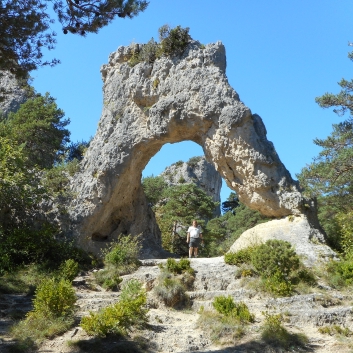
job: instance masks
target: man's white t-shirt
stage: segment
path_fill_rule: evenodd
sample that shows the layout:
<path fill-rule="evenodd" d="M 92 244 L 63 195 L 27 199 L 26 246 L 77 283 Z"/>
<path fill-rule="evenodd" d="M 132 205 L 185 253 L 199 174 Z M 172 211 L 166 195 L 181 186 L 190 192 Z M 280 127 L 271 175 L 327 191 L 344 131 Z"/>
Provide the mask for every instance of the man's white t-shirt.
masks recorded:
<path fill-rule="evenodd" d="M 190 237 L 193 238 L 199 238 L 200 234 L 202 234 L 201 228 L 192 226 L 191 225 L 188 229 L 187 233 L 190 233 Z"/>

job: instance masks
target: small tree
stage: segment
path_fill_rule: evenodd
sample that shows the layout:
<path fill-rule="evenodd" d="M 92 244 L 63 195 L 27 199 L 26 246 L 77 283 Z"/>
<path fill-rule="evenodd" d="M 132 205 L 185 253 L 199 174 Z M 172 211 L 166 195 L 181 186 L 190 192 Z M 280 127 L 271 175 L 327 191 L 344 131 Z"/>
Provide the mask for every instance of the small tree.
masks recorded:
<path fill-rule="evenodd" d="M 184 254 L 185 250 L 186 231 L 193 219 L 198 219 L 201 226 L 204 222 L 204 221 L 212 218 L 213 212 L 217 205 L 217 203 L 200 188 L 193 184 L 183 184 L 167 188 L 163 195 L 168 201 L 157 209 L 156 212 L 157 221 L 162 233 L 162 240 L 164 248 L 170 251 L 173 251 Z"/>
<path fill-rule="evenodd" d="M 347 239 L 347 233 L 345 229 L 353 228 L 353 223 L 352 218 L 344 216 L 353 211 L 353 102 L 353 80 L 348 81 L 343 78 L 339 83 L 341 90 L 338 94 L 326 93 L 322 96 L 316 98 L 316 102 L 323 108 L 330 108 L 334 107 L 333 111 L 340 116 L 344 116 L 347 112 L 351 115 L 341 123 L 333 125 L 333 132 L 325 139 L 315 139 L 314 143 L 322 148 L 322 150 L 312 163 L 302 169 L 301 173 L 297 176 L 300 181 L 301 185 L 305 187 L 307 194 L 318 198 L 319 212 L 319 219 L 328 235 L 330 245 L 341 251 L 343 250 L 346 254 L 351 252 L 346 246 L 353 241 Z M 350 60 L 353 60 L 353 51 L 348 56 Z M 342 239 L 344 239 L 345 245 L 342 247 Z"/>
<path fill-rule="evenodd" d="M 43 96 L 39 94 L 23 103 L 16 113 L 10 113 L 7 119 L 0 122 L 0 136 L 11 138 L 12 142 L 18 146 L 23 145 L 23 152 L 27 157 L 26 162 L 27 166 L 31 168 L 36 165 L 42 168 L 50 168 L 54 163 L 59 161 L 65 150 L 65 145 L 69 140 L 70 133 L 66 128 L 70 121 L 69 119 L 64 119 L 64 112 L 58 108 L 53 97 L 47 93 Z"/>
<path fill-rule="evenodd" d="M 152 176 L 146 177 L 142 179 L 142 185 L 146 196 L 149 202 L 154 205 L 158 203 L 157 202 L 161 200 L 164 191 L 167 187 L 167 183 L 165 182 L 163 177 L 159 176 L 154 177 L 153 174 Z"/>

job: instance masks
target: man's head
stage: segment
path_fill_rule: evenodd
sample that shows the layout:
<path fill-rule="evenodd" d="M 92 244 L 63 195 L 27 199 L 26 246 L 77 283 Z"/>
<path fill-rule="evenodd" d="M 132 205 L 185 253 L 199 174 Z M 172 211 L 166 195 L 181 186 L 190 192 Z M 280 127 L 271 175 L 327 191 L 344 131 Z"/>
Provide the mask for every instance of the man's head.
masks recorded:
<path fill-rule="evenodd" d="M 192 223 L 194 227 L 197 227 L 198 224 L 196 220 L 195 221 L 194 219 Z"/>

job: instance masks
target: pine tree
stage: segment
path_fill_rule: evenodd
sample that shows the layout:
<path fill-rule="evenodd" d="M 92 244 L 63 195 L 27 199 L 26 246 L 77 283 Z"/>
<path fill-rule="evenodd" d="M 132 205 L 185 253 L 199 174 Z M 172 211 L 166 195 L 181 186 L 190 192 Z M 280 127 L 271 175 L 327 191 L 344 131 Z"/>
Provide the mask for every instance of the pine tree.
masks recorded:
<path fill-rule="evenodd" d="M 117 17 L 123 18 L 127 17 L 132 18 L 147 8 L 149 2 L 141 0 L 31 0 L 0 0 L 0 70 L 5 70 L 15 74 L 17 78 L 26 78 L 29 72 L 41 66 L 58 64 L 59 60 L 55 59 L 48 61 L 43 59 L 43 48 L 54 49 L 56 33 L 49 30 L 54 20 L 49 14 L 48 4 L 54 4 L 53 8 L 57 15 L 65 34 L 69 33 L 84 36 L 89 32 L 97 33 L 99 29 L 109 24 Z"/>
<path fill-rule="evenodd" d="M 58 108 L 53 97 L 46 93 L 45 96 L 39 94 L 23 103 L 16 113 L 10 113 L 8 117 L 0 123 L 0 135 L 10 138 L 16 146 L 23 145 L 23 150 L 27 158 L 26 165 L 29 167 L 37 166 L 41 168 L 50 168 L 54 163 L 59 161 L 61 156 L 65 150 L 65 144 L 69 142 L 70 133 L 65 127 L 70 123 L 69 119 L 64 119 L 64 112 Z"/>
<path fill-rule="evenodd" d="M 346 243 L 352 244 L 352 240 L 347 240 L 345 229 L 353 229 L 353 219 L 351 215 L 353 210 L 353 80 L 348 81 L 343 78 L 339 83 L 341 90 L 338 94 L 326 93 L 322 96 L 316 98 L 316 102 L 323 108 L 334 108 L 334 112 L 340 116 L 349 113 L 349 117 L 341 123 L 333 125 L 333 132 L 325 139 L 315 139 L 314 143 L 322 148 L 318 157 L 314 158 L 313 162 L 306 166 L 297 177 L 309 196 L 318 198 L 319 210 L 319 218 L 328 236 L 331 245 L 338 250 L 348 251 Z M 353 61 L 353 51 L 347 56 Z"/>

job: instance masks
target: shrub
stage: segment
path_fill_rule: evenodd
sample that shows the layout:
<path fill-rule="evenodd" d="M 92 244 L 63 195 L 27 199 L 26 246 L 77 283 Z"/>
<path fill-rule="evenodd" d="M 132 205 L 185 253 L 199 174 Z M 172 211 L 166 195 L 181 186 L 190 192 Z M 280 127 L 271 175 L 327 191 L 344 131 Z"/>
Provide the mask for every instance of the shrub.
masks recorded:
<path fill-rule="evenodd" d="M 203 158 L 200 156 L 195 156 L 197 157 L 192 157 L 186 162 L 188 166 L 192 168 L 196 167 L 196 166 L 200 161 Z"/>
<path fill-rule="evenodd" d="M 17 341 L 14 346 L 14 352 L 18 351 L 19 352 L 32 352 L 36 346 L 36 344 L 40 344 L 46 338 L 50 338 L 50 339 L 67 331 L 74 325 L 74 319 L 72 316 L 58 317 L 48 316 L 41 313 L 34 312 L 30 312 L 25 320 L 22 320 L 11 327 L 11 334 Z"/>
<path fill-rule="evenodd" d="M 299 267 L 300 261 L 294 250 L 289 242 L 278 240 L 268 240 L 266 243 L 262 244 L 255 248 L 252 254 L 252 262 L 256 270 L 264 277 L 269 277 L 279 273 L 283 276 L 289 276 L 291 272 L 297 270 Z"/>
<path fill-rule="evenodd" d="M 134 270 L 139 266 L 139 262 L 138 258 L 141 247 L 138 237 L 134 237 L 130 235 L 126 236 L 120 236 L 117 242 L 112 245 L 108 250 L 105 255 L 104 260 L 105 263 L 122 268 L 125 268 L 131 272 L 130 266 Z"/>
<path fill-rule="evenodd" d="M 343 336 L 348 337 L 353 335 L 353 333 L 350 329 L 341 327 L 342 326 L 336 325 L 331 325 L 329 326 L 325 326 L 318 328 L 318 331 L 323 334 L 335 335 L 339 335 Z"/>
<path fill-rule="evenodd" d="M 225 316 L 217 312 L 206 311 L 202 310 L 199 314 L 200 314 L 197 324 L 202 330 L 203 332 L 207 332 L 212 342 L 219 344 L 236 344 L 240 338 L 245 334 L 246 330 L 246 326 L 236 318 L 229 316 Z"/>
<path fill-rule="evenodd" d="M 189 274 L 194 275 L 194 271 L 191 267 L 189 259 L 183 258 L 178 262 L 174 259 L 172 258 L 168 258 L 167 260 L 166 267 L 168 271 L 173 273 L 174 274 L 180 274 L 188 272 Z"/>
<path fill-rule="evenodd" d="M 162 271 L 158 279 L 158 285 L 154 287 L 154 292 L 157 296 L 159 298 L 164 302 L 164 304 L 170 307 L 174 307 L 176 304 L 184 302 L 186 300 L 185 287 L 179 279 L 174 277 L 172 274 L 167 271 Z"/>
<path fill-rule="evenodd" d="M 121 277 L 120 276 L 120 269 L 115 267 L 111 265 L 108 265 L 107 267 L 98 271 L 94 273 L 95 278 L 97 283 L 105 289 L 108 290 L 112 290 L 114 291 L 119 289 L 119 286 L 122 281 Z"/>
<path fill-rule="evenodd" d="M 141 283 L 136 280 L 131 280 L 123 287 L 119 302 L 115 304 L 107 307 L 96 313 L 91 312 L 89 316 L 82 318 L 80 326 L 90 335 L 104 337 L 109 334 L 125 335 L 131 327 L 136 326 L 140 327 L 146 325 L 147 321 L 147 310 L 145 307 L 147 295 L 145 291 L 142 287 Z"/>
<path fill-rule="evenodd" d="M 78 275 L 79 271 L 79 266 L 77 262 L 72 259 L 69 259 L 60 265 L 59 270 L 59 277 L 60 277 L 69 281 L 71 281 Z"/>
<path fill-rule="evenodd" d="M 59 281 L 53 278 L 43 280 L 37 288 L 35 293 L 35 297 L 33 301 L 34 311 L 36 313 L 40 313 L 45 316 L 52 317 L 62 317 L 72 313 L 76 301 L 76 297 L 75 292 L 72 286 L 70 281 L 63 279 Z"/>
<path fill-rule="evenodd" d="M 171 29 L 167 24 L 159 28 L 159 36 L 160 40 L 161 52 L 163 55 L 168 56 L 181 55 L 184 51 L 189 43 L 191 38 L 189 34 L 189 28 L 181 28 L 181 26 L 178 26 L 173 29 Z"/>
<path fill-rule="evenodd" d="M 327 266 L 328 280 L 330 285 L 337 288 L 353 285 L 353 260 L 343 260 L 339 261 L 331 261 Z"/>
<path fill-rule="evenodd" d="M 272 346 L 278 346 L 287 350 L 290 346 L 293 350 L 297 347 L 301 347 L 305 346 L 308 342 L 308 338 L 303 334 L 292 334 L 287 331 L 282 325 L 283 318 L 281 314 L 272 315 L 267 312 L 262 313 L 265 317 L 265 321 L 262 327 L 262 332 L 261 336 L 264 341 Z"/>
<path fill-rule="evenodd" d="M 265 290 L 275 295 L 276 296 L 289 296 L 293 293 L 293 288 L 291 283 L 288 279 L 284 278 L 282 274 L 278 270 L 276 273 L 264 279 L 264 284 Z"/>
<path fill-rule="evenodd" d="M 254 322 L 254 315 L 250 313 L 247 306 L 242 302 L 234 303 L 233 298 L 230 296 L 227 297 L 223 296 L 215 297 L 215 298 L 212 304 L 215 309 L 221 314 L 227 316 L 231 316 L 236 319 L 242 322 Z"/>
<path fill-rule="evenodd" d="M 254 247 L 250 247 L 239 250 L 238 252 L 232 253 L 226 253 L 224 256 L 224 262 L 230 265 L 240 265 L 244 263 L 250 263 L 251 261 L 251 254 L 254 250 Z"/>

